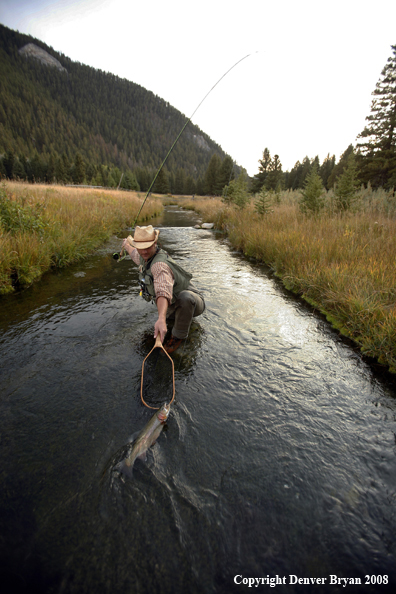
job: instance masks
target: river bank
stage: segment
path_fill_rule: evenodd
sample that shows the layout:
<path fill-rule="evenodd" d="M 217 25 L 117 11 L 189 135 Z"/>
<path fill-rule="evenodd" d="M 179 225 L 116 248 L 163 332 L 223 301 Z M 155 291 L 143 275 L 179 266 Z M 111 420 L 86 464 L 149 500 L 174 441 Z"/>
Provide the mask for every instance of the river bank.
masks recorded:
<path fill-rule="evenodd" d="M 394 196 L 366 191 L 354 211 L 341 214 L 329 214 L 318 217 L 306 217 L 299 211 L 296 192 L 284 192 L 266 216 L 256 214 L 252 203 L 243 209 L 225 205 L 220 198 L 187 200 L 181 200 L 179 204 L 186 208 L 191 208 L 200 213 L 204 221 L 214 222 L 217 229 L 225 231 L 231 244 L 245 254 L 267 264 L 282 281 L 285 287 L 301 297 L 321 312 L 334 327 L 357 344 L 364 355 L 375 359 L 395 374 L 396 367 L 396 217 L 393 208 Z"/>
<path fill-rule="evenodd" d="M 40 185 L 32 185 L 14 182 L 9 182 L 0 186 L 0 294 L 12 293 L 16 288 L 28 286 L 39 279 L 43 273 L 54 267 L 63 267 L 84 258 L 110 238 L 115 233 L 132 225 L 144 198 L 142 193 L 86 188 Z M 161 200 L 150 197 L 146 202 L 143 214 L 138 221 L 148 220 L 162 211 L 163 205 Z"/>

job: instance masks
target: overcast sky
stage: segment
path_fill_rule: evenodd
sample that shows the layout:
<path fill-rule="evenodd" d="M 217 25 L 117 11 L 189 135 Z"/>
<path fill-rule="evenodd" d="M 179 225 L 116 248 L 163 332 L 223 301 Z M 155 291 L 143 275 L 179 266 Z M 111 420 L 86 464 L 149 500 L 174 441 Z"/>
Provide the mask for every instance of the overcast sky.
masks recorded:
<path fill-rule="evenodd" d="M 0 23 L 36 37 L 72 59 L 137 83 L 161 97 L 189 117 L 206 94 L 226 71 L 245 56 L 251 54 L 233 69 L 208 96 L 193 118 L 194 122 L 252 175 L 258 173 L 258 161 L 267 146 L 272 156 L 278 153 L 284 170 L 290 170 L 298 160 L 318 155 L 322 163 L 328 153 L 339 157 L 365 127 L 365 117 L 370 114 L 371 95 L 396 41 L 396 0 L 245 0 L 239 3 L 228 0 L 149 0 L 0 0 Z"/>

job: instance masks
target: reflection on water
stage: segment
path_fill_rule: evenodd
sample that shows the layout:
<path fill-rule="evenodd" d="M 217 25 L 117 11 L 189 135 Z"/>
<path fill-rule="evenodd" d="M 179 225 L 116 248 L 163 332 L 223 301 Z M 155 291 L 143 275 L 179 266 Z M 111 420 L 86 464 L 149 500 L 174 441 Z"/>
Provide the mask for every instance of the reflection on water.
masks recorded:
<path fill-rule="evenodd" d="M 95 257 L 56 275 L 47 275 L 41 284 L 1 302 L 1 444 L 0 539 L 2 584 L 11 581 L 14 592 L 67 593 L 229 592 L 247 589 L 234 583 L 235 574 L 246 577 L 289 576 L 328 578 L 323 586 L 315 586 L 315 592 L 337 592 L 343 587 L 329 586 L 329 574 L 363 579 L 365 575 L 387 575 L 395 585 L 396 475 L 395 471 L 396 391 L 393 384 L 376 378 L 368 365 L 317 316 L 282 290 L 263 268 L 232 251 L 225 240 L 211 231 L 193 229 L 194 216 L 170 207 L 160 237 L 163 247 L 194 274 L 195 285 L 205 293 L 207 309 L 193 324 L 189 340 L 174 356 L 176 395 L 166 427 L 148 454 L 147 462 L 136 460 L 132 479 L 119 474 L 116 464 L 124 457 L 133 434 L 143 428 L 153 413 L 140 402 L 141 363 L 154 344 L 155 307 L 139 298 L 136 267 L 128 260 L 115 264 L 110 255 L 120 247 L 116 237 Z M 306 588 L 285 582 L 277 592 L 304 592 Z M 386 592 L 386 586 L 366 585 L 362 592 Z"/>

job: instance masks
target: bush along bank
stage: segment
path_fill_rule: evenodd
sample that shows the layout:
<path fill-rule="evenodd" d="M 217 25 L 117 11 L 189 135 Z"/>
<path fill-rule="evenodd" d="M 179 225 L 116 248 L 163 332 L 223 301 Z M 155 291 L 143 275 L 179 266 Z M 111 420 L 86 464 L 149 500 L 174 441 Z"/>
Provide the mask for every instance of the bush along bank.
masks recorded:
<path fill-rule="evenodd" d="M 43 273 L 54 267 L 63 267 L 86 257 L 115 233 L 132 224 L 142 203 L 143 195 L 133 192 L 104 191 L 76 188 L 67 188 L 60 186 L 31 186 L 27 184 L 9 183 L 0 187 L 0 294 L 12 293 L 16 288 L 26 287 L 41 277 Z M 160 199 L 150 198 L 146 203 L 141 222 L 158 214 L 164 209 Z"/>

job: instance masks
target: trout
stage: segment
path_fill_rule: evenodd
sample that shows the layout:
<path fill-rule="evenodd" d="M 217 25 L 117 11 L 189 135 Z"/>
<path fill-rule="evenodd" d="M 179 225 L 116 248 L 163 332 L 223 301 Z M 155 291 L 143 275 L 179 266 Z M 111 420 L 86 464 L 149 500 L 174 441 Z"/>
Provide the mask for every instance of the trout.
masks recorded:
<path fill-rule="evenodd" d="M 134 441 L 132 450 L 128 457 L 121 462 L 120 471 L 128 476 L 132 476 L 132 468 L 137 457 L 138 458 L 145 458 L 148 448 L 154 444 L 159 436 L 169 415 L 170 409 L 170 405 L 165 403 L 161 407 L 151 418 L 147 424 L 138 435 L 135 441 Z"/>

